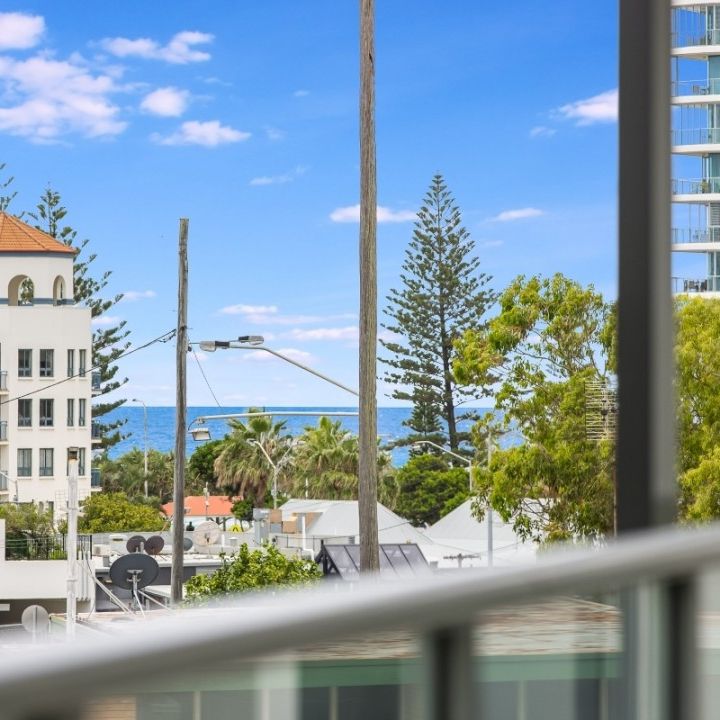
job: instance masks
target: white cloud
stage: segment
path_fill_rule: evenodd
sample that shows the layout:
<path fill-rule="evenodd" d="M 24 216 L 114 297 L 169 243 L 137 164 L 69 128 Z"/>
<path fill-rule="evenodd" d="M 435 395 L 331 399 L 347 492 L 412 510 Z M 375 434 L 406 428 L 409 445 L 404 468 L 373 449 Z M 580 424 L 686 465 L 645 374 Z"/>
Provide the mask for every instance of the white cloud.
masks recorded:
<path fill-rule="evenodd" d="M 279 348 L 277 352 L 290 358 L 306 364 L 314 359 L 311 353 L 295 348 Z M 245 361 L 258 361 L 262 362 L 267 361 L 281 361 L 281 359 L 267 352 L 260 350 L 243 352 L 240 358 Z"/>
<path fill-rule="evenodd" d="M 168 117 L 177 117 L 183 114 L 187 108 L 190 95 L 188 91 L 179 89 L 174 87 L 164 87 L 156 90 L 146 95 L 143 99 L 140 105 L 141 109 L 151 114 Z"/>
<path fill-rule="evenodd" d="M 102 315 L 98 317 L 93 318 L 91 322 L 93 326 L 99 327 L 103 327 L 115 325 L 121 322 L 121 318 L 117 316 L 110 316 Z"/>
<path fill-rule="evenodd" d="M 25 14 L 18 12 L 0 13 L 0 50 L 17 49 L 28 49 L 38 44 L 45 31 L 45 22 L 43 16 Z"/>
<path fill-rule="evenodd" d="M 266 127 L 265 130 L 266 137 L 271 141 L 279 141 L 285 139 L 287 133 L 281 129 L 270 127 Z"/>
<path fill-rule="evenodd" d="M 577 125 L 582 126 L 599 123 L 616 122 L 618 117 L 618 89 L 613 89 L 589 98 L 573 102 L 560 107 L 556 112 L 564 119 L 575 120 Z"/>
<path fill-rule="evenodd" d="M 264 186 L 289 183 L 301 176 L 306 172 L 306 167 L 299 166 L 287 173 L 271 176 L 261 176 L 253 178 L 249 181 L 249 185 L 254 186 Z"/>
<path fill-rule="evenodd" d="M 493 217 L 487 219 L 488 222 L 507 222 L 524 219 L 537 217 L 545 215 L 545 211 L 536 208 L 528 207 L 529 208 L 516 209 L 504 211 Z"/>
<path fill-rule="evenodd" d="M 207 61 L 211 57 L 209 53 L 194 49 L 194 46 L 207 44 L 213 41 L 214 35 L 195 31 L 184 31 L 175 34 L 166 45 L 161 45 L 155 40 L 148 38 L 129 39 L 121 37 L 107 38 L 101 41 L 101 46 L 108 52 L 118 57 L 136 57 L 147 59 L 161 60 L 173 64 L 184 64 Z"/>
<path fill-rule="evenodd" d="M 135 291 L 131 290 L 129 291 L 125 291 L 122 293 L 123 297 L 121 302 L 134 302 L 140 300 L 146 299 L 150 299 L 155 298 L 157 294 L 154 290 L 149 290 Z"/>
<path fill-rule="evenodd" d="M 183 123 L 178 131 L 168 136 L 162 136 L 158 134 L 153 134 L 150 139 L 162 145 L 198 145 L 206 147 L 216 147 L 223 144 L 242 142 L 251 137 L 251 133 L 238 130 L 231 127 L 222 125 L 219 121 L 189 121 Z"/>
<path fill-rule="evenodd" d="M 546 126 L 536 126 L 530 130 L 529 136 L 533 139 L 540 138 L 547 138 L 551 137 L 556 134 L 557 130 Z"/>
<path fill-rule="evenodd" d="M 345 326 L 347 327 L 333 328 L 293 329 L 289 334 L 293 339 L 300 341 L 335 340 L 358 340 L 359 331 L 357 326 Z"/>
<path fill-rule="evenodd" d="M 293 96 L 297 98 L 307 97 L 311 93 L 307 90 L 303 89 L 299 89 L 293 92 Z"/>
<path fill-rule="evenodd" d="M 488 240 L 480 243 L 481 247 L 488 248 L 498 247 L 503 245 L 504 244 L 502 240 Z"/>
<path fill-rule="evenodd" d="M 93 74 L 85 65 L 81 57 L 75 56 L 66 61 L 56 60 L 40 54 L 18 62 L 12 58 L 0 56 L 0 92 L 4 93 L 7 104 L 0 109 L 0 131 L 29 138 L 31 141 L 44 143 L 57 142 L 60 136 L 76 132 L 87 137 L 103 137 L 117 135 L 125 129 L 126 123 L 118 119 L 119 109 L 110 99 L 110 95 L 121 90 L 109 74 Z"/>
<path fill-rule="evenodd" d="M 412 221 L 416 219 L 416 211 L 402 210 L 396 211 L 389 208 L 377 205 L 377 223 L 399 223 Z M 360 220 L 360 204 L 337 208 L 331 212 L 329 217 L 333 222 L 342 223 L 358 223 Z"/>
<path fill-rule="evenodd" d="M 237 304 L 220 308 L 219 313 L 225 315 L 242 316 L 245 323 L 256 325 L 294 325 L 311 324 L 320 322 L 356 318 L 354 314 L 344 314 L 329 316 L 281 314 L 278 307 L 273 305 L 256 305 Z"/>

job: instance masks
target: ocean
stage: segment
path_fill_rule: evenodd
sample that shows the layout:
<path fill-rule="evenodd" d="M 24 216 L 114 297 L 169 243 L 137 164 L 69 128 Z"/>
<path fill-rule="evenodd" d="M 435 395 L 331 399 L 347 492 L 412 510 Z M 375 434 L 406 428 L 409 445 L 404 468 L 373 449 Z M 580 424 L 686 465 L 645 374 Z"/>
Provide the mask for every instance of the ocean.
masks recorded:
<path fill-rule="evenodd" d="M 109 455 L 114 458 L 136 447 L 144 449 L 143 407 L 127 403 L 107 416 L 107 421 L 121 418 L 127 421 L 121 432 L 129 436 L 110 450 Z M 164 452 L 174 449 L 175 407 L 159 406 L 147 408 L 148 424 L 148 447 Z M 399 407 L 379 407 L 377 420 L 379 436 L 383 445 L 407 435 L 409 431 L 402 423 L 411 416 L 411 408 Z M 286 419 L 288 432 L 293 435 L 300 435 L 306 426 L 317 424 L 317 417 L 283 417 L 279 414 L 285 411 L 321 412 L 350 412 L 358 410 L 352 407 L 282 407 L 269 407 L 264 409 L 278 411 L 277 420 Z M 187 414 L 188 424 L 199 416 L 247 412 L 247 407 L 189 407 Z M 221 439 L 227 431 L 227 420 L 213 420 L 205 423 L 209 428 L 213 439 Z M 404 465 L 408 456 L 408 447 L 392 450 L 393 462 L 396 466 Z M 344 427 L 354 433 L 358 432 L 358 417 L 338 418 Z M 188 433 L 186 448 L 189 457 L 197 445 Z M 469 422 L 459 423 L 459 429 L 467 431 L 473 423 Z M 481 415 L 491 410 L 487 408 L 474 408 L 475 412 Z M 472 409 L 464 408 L 463 413 Z"/>

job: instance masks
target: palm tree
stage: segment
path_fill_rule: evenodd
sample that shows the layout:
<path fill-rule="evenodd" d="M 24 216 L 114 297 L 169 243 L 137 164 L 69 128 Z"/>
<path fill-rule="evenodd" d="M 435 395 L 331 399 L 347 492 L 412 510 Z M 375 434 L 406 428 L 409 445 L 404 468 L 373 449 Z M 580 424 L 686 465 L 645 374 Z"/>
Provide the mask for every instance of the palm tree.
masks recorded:
<path fill-rule="evenodd" d="M 263 506 L 268 488 L 272 484 L 273 469 L 262 451 L 263 448 L 276 465 L 289 449 L 291 437 L 285 433 L 285 421 L 273 422 L 273 418 L 269 416 L 250 417 L 246 422 L 230 420 L 231 432 L 223 441 L 223 448 L 215 461 L 214 466 L 218 487 L 224 488 L 230 494 L 238 495 L 245 499 L 253 498 L 257 506 Z M 259 411 L 251 408 L 248 412 Z"/>
<path fill-rule="evenodd" d="M 341 423 L 322 416 L 316 427 L 307 427 L 298 442 L 291 461 L 295 469 L 292 487 L 293 494 L 300 497 L 307 493 L 309 497 L 328 499 L 358 499 L 358 479 L 359 451 L 358 437 L 342 427 Z M 390 467 L 390 455 L 380 451 L 377 462 L 377 473 L 383 479 L 387 478 Z M 392 501 L 392 483 L 380 481 L 381 501 Z"/>

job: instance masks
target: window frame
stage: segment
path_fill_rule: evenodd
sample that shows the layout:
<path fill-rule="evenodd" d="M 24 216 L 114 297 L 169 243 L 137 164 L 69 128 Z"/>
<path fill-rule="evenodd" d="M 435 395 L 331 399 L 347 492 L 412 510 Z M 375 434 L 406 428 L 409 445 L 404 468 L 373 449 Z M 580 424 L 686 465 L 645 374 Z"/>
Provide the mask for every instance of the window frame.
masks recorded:
<path fill-rule="evenodd" d="M 39 427 L 46 428 L 54 428 L 54 398 L 39 398 Z M 43 412 L 43 404 L 48 402 L 50 411 L 49 414 Z M 48 406 L 46 404 L 45 409 L 47 410 Z"/>

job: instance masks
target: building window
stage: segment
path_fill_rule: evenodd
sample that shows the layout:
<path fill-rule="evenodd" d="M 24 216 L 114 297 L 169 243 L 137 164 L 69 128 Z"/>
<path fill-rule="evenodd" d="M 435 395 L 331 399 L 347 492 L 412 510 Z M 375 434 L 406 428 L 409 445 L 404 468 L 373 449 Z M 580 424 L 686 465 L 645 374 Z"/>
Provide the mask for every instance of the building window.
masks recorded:
<path fill-rule="evenodd" d="M 87 351 L 85 349 L 81 349 L 78 351 L 79 355 L 79 375 L 84 376 L 86 372 L 87 355 Z"/>
<path fill-rule="evenodd" d="M 20 399 L 18 402 L 18 427 L 32 427 L 32 399 Z"/>
<path fill-rule="evenodd" d="M 53 470 L 54 450 L 51 448 L 41 448 L 39 451 L 39 475 L 42 477 L 46 477 L 53 476 Z"/>
<path fill-rule="evenodd" d="M 54 403 L 53 399 L 40 399 L 40 419 L 39 423 L 40 427 L 52 427 L 54 423 L 53 421 L 54 409 Z"/>
<path fill-rule="evenodd" d="M 17 454 L 18 461 L 17 472 L 18 477 L 28 477 L 32 475 L 32 449 L 18 449 Z"/>
<path fill-rule="evenodd" d="M 86 476 L 86 448 L 78 448 L 78 476 Z"/>
<path fill-rule="evenodd" d="M 32 349 L 18 349 L 18 377 L 32 377 Z"/>
<path fill-rule="evenodd" d="M 39 377 L 53 377 L 54 373 L 54 350 L 50 349 L 40 349 L 40 358 Z"/>
<path fill-rule="evenodd" d="M 75 403 L 74 399 L 70 398 L 67 401 L 67 427 L 74 427 L 74 411 Z"/>
<path fill-rule="evenodd" d="M 75 349 L 67 349 L 67 377 L 73 377 L 75 373 Z"/>
<path fill-rule="evenodd" d="M 87 401 L 83 397 L 78 400 L 78 426 L 82 427 L 86 427 L 86 407 Z"/>

